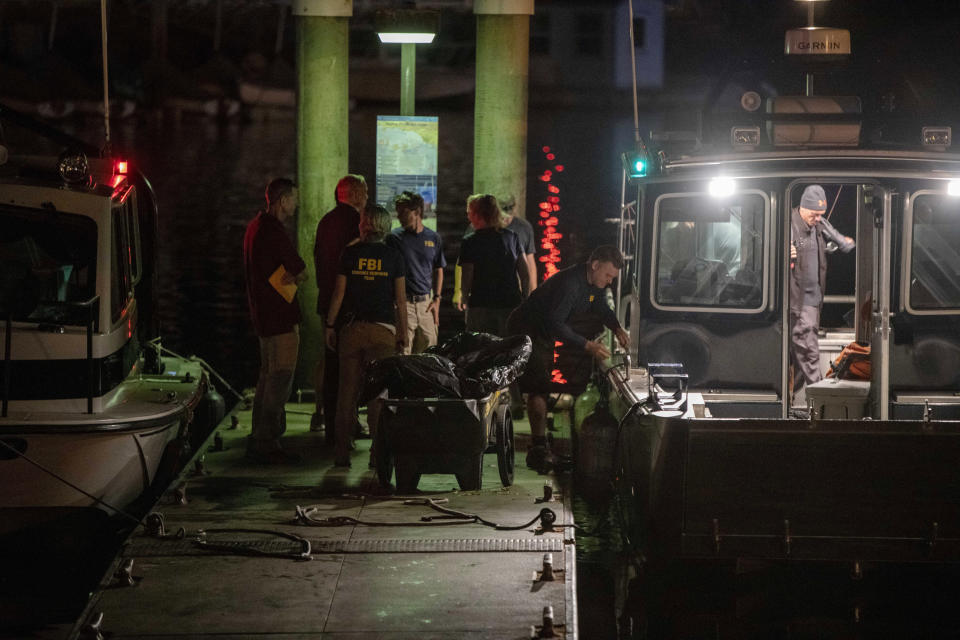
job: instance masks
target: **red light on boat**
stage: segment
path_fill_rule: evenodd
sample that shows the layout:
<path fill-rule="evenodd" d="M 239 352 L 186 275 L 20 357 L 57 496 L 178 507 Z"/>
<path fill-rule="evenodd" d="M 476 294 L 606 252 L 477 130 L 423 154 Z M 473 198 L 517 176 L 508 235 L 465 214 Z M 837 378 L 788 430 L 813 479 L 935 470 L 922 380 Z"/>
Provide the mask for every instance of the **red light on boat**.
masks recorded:
<path fill-rule="evenodd" d="M 115 169 L 117 174 L 127 174 L 128 170 L 128 161 L 116 161 Z"/>

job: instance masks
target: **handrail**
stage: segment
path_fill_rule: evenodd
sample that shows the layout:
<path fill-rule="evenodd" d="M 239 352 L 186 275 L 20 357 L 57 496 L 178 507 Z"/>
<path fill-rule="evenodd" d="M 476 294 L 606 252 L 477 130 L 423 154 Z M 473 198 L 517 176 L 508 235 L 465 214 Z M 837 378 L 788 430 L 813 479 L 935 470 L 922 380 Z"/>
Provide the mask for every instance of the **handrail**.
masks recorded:
<path fill-rule="evenodd" d="M 86 359 L 88 372 L 87 389 L 87 414 L 93 414 L 94 385 L 95 371 L 93 356 L 93 335 L 99 325 L 99 309 L 100 295 L 95 295 L 86 301 L 78 302 L 54 301 L 45 303 L 68 308 L 87 309 L 86 334 Z M 12 376 L 12 325 L 13 319 L 12 312 L 7 311 L 5 315 L 4 364 L 4 378 L 2 402 L 2 408 L 0 408 L 0 417 L 7 417 L 8 413 L 10 381 Z"/>

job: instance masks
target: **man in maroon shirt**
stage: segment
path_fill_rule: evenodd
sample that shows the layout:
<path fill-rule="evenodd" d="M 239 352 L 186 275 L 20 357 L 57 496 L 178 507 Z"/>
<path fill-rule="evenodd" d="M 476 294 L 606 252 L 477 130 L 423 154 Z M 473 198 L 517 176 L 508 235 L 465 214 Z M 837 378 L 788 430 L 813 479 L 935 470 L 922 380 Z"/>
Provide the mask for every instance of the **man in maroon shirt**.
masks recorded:
<path fill-rule="evenodd" d="M 360 213 L 364 210 L 368 197 L 368 189 L 364 178 L 359 175 L 349 174 L 340 179 L 336 188 L 337 206 L 322 217 L 317 227 L 314 251 L 314 261 L 318 291 L 317 310 L 325 326 L 329 326 L 326 317 L 334 289 L 341 253 L 347 245 L 359 238 Z M 321 350 L 315 369 L 316 410 L 311 420 L 311 430 L 317 431 L 326 419 L 325 441 L 333 445 L 334 425 L 338 392 L 338 363 L 336 351 L 327 348 Z"/>
<path fill-rule="evenodd" d="M 295 297 L 288 301 L 269 280 L 281 266 L 284 270 L 279 282 L 284 285 L 298 284 L 306 280 L 306 265 L 297 253 L 283 223 L 294 215 L 298 200 L 298 190 L 291 180 L 277 177 L 268 184 L 265 195 L 267 207 L 259 212 L 247 227 L 244 238 L 243 251 L 246 285 L 252 321 L 259 339 L 261 363 L 253 406 L 252 431 L 247 447 L 247 457 L 258 462 L 273 463 L 294 462 L 297 457 L 284 451 L 279 441 L 286 428 L 284 405 L 291 393 L 298 352 L 300 312 Z"/>

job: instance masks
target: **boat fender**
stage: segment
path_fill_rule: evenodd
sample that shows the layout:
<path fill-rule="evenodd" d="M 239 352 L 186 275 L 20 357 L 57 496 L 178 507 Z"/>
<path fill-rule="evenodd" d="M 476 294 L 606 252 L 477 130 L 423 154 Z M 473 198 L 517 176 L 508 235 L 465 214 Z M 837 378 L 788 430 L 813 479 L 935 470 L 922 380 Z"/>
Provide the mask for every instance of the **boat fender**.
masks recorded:
<path fill-rule="evenodd" d="M 219 424 L 225 415 L 225 401 L 223 397 L 212 384 L 209 384 L 207 391 L 201 400 L 197 408 L 193 431 L 197 433 L 198 431 L 202 432 L 204 437 Z"/>

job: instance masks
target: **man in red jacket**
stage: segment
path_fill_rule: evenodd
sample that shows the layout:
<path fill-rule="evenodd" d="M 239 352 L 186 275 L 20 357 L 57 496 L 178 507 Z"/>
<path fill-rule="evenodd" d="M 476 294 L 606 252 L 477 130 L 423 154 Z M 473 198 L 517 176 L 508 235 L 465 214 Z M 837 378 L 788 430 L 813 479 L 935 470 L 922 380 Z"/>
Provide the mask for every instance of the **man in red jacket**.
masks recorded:
<path fill-rule="evenodd" d="M 294 182 L 285 178 L 276 178 L 266 188 L 266 209 L 260 211 L 247 227 L 244 238 L 243 253 L 246 285 L 252 322 L 259 339 L 261 363 L 253 406 L 252 431 L 247 447 L 247 457 L 257 462 L 272 463 L 295 462 L 298 458 L 282 449 L 280 439 L 286 428 L 284 405 L 291 393 L 299 346 L 299 324 L 301 316 L 294 292 L 288 300 L 271 280 L 282 287 L 303 282 L 307 277 L 304 261 L 299 257 L 283 223 L 294 215 L 298 201 L 298 192 Z"/>

